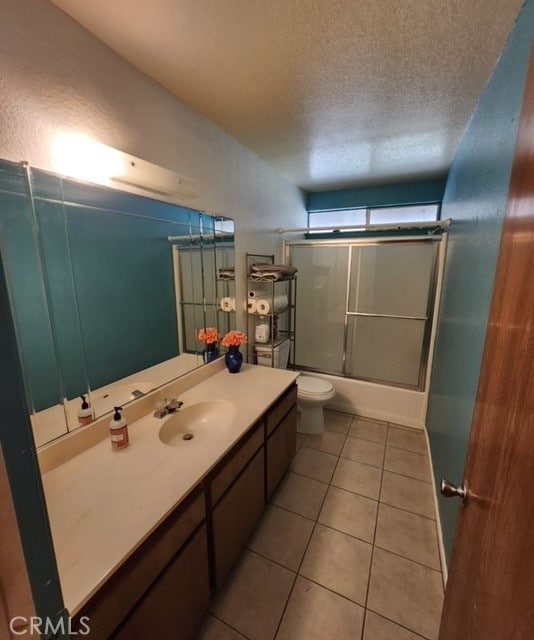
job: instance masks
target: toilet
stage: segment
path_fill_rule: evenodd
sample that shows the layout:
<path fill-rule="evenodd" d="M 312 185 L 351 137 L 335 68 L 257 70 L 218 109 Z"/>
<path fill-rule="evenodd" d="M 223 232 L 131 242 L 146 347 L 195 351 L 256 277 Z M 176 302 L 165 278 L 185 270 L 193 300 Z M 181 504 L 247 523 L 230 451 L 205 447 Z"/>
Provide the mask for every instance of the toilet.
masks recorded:
<path fill-rule="evenodd" d="M 308 375 L 300 375 L 297 379 L 297 406 L 299 414 L 299 421 L 297 429 L 300 433 L 311 434 L 321 434 L 325 431 L 323 408 L 324 404 L 335 396 L 335 391 L 331 383 L 323 379 Z"/>

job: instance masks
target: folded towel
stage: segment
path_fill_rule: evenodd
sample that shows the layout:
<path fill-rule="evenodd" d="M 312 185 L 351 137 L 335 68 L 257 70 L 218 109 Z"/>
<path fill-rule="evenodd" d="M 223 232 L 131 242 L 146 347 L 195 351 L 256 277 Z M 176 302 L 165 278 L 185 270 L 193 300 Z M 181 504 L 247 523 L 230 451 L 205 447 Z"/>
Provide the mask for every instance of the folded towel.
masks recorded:
<path fill-rule="evenodd" d="M 251 266 L 251 272 L 269 272 L 271 273 L 278 272 L 282 273 L 287 276 L 293 275 L 297 272 L 297 268 L 293 266 L 289 265 L 279 264 L 255 264 Z"/>
<path fill-rule="evenodd" d="M 258 271 L 250 274 L 250 279 L 257 281 L 276 281 L 288 279 L 292 277 L 294 273 L 289 274 L 285 274 L 279 271 L 271 272 L 273 271 Z"/>
<path fill-rule="evenodd" d="M 233 267 L 222 267 L 218 268 L 218 278 L 220 279 L 233 280 L 235 277 L 235 268 Z"/>

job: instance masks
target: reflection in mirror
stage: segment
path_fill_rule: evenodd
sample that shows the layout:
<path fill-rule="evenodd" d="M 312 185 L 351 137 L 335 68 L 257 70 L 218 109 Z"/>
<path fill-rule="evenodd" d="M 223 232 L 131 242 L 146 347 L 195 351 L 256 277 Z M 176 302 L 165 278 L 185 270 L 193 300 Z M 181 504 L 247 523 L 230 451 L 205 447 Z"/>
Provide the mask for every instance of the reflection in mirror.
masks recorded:
<path fill-rule="evenodd" d="M 215 225 L 211 216 L 177 206 L 122 192 L 78 182 L 33 169 L 26 176 L 22 166 L 0 163 L 0 196 L 8 201 L 1 211 L 2 254 L 6 256 L 11 300 L 19 337 L 19 346 L 36 442 L 40 445 L 79 425 L 80 395 L 88 395 L 96 417 L 145 393 L 201 364 L 193 332 L 177 319 L 178 288 L 173 269 L 173 251 L 182 250 L 188 270 L 187 285 L 192 307 L 201 311 L 194 320 L 193 327 L 206 326 L 212 304 L 205 293 L 215 289 L 213 267 L 202 269 L 204 245 L 207 252 L 206 265 L 211 265 L 215 242 Z M 169 242 L 168 238 L 177 236 L 182 240 Z M 199 235 L 197 244 L 190 243 Z"/>
<path fill-rule="evenodd" d="M 234 221 L 217 215 L 214 219 L 215 276 L 216 288 L 217 314 L 217 325 L 221 334 L 236 329 L 235 260 L 234 241 Z"/>
<path fill-rule="evenodd" d="M 227 308 L 222 312 L 223 299 L 230 290 L 228 282 L 226 289 L 220 289 L 217 274 L 220 265 L 234 265 L 234 222 L 227 218 L 213 217 L 203 214 L 197 227 L 191 228 L 191 242 L 185 243 L 183 238 L 175 236 L 168 239 L 174 243 L 173 249 L 178 325 L 181 329 L 179 333 L 182 339 L 181 350 L 187 352 L 196 352 L 204 346 L 196 339 L 199 328 L 214 326 L 221 334 L 235 327 L 235 302 L 232 309 Z M 202 289 L 194 285 L 199 273 L 202 273 Z"/>
<path fill-rule="evenodd" d="M 27 168 L 13 163 L 3 162 L 0 166 L 0 249 L 8 283 L 10 303 L 16 328 L 18 348 L 25 385 L 26 399 L 31 415 L 42 415 L 40 431 L 35 437 L 38 444 L 55 438 L 67 432 L 66 420 L 61 400 L 64 396 L 57 344 L 49 310 L 49 292 L 48 279 L 43 269 L 43 248 L 38 231 L 37 222 L 30 191 Z"/>

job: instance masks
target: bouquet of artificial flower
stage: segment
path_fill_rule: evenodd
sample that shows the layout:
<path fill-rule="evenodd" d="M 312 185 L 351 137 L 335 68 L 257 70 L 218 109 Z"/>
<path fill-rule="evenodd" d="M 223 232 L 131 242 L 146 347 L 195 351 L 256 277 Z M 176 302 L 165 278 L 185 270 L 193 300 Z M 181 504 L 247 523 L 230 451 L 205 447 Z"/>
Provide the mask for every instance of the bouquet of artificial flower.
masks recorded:
<path fill-rule="evenodd" d="M 197 340 L 204 342 L 206 344 L 214 344 L 220 340 L 220 336 L 216 328 L 212 327 L 205 327 L 207 328 L 201 329 L 197 332 Z"/>
<path fill-rule="evenodd" d="M 247 338 L 246 334 L 236 330 L 234 330 L 227 333 L 223 338 L 221 342 L 223 346 L 228 347 L 239 347 L 247 342 Z"/>

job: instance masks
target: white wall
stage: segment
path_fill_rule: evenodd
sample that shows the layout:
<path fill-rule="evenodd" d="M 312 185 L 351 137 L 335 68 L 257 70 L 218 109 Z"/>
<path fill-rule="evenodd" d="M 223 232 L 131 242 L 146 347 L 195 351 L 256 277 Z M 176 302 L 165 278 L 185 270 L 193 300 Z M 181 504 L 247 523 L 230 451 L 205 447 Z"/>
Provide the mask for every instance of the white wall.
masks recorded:
<path fill-rule="evenodd" d="M 281 226 L 303 226 L 306 222 L 303 193 L 277 172 L 230 136 L 149 79 L 46 0 L 0 0 L 0 158 L 16 161 L 27 160 L 34 167 L 54 171 L 51 153 L 52 142 L 59 132 L 78 131 L 89 135 L 98 141 L 195 179 L 199 184 L 200 197 L 182 201 L 185 205 L 234 218 L 237 226 L 236 253 L 243 261 L 244 251 L 281 253 L 281 241 L 272 231 Z"/>

